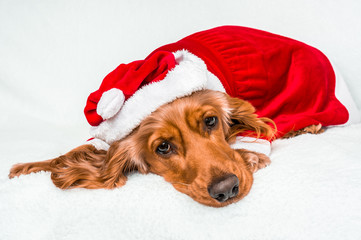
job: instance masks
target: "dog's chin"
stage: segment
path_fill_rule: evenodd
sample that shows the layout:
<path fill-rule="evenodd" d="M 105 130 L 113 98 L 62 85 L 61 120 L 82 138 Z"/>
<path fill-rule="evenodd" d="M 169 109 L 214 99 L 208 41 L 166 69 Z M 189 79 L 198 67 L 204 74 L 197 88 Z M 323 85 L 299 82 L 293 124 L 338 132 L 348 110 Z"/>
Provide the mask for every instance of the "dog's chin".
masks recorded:
<path fill-rule="evenodd" d="M 244 194 L 240 194 L 235 197 L 229 199 L 223 202 L 218 202 L 217 200 L 210 198 L 206 201 L 202 202 L 198 201 L 195 199 L 193 199 L 202 204 L 210 207 L 214 207 L 218 208 L 227 206 L 233 203 L 235 203 L 239 201 L 245 197 L 248 193 Z"/>
<path fill-rule="evenodd" d="M 218 208 L 227 206 L 233 203 L 235 203 L 239 201 L 245 197 L 248 193 L 249 191 L 247 192 L 239 193 L 238 195 L 223 202 L 220 202 L 210 197 L 204 198 L 200 198 L 197 196 L 189 196 L 193 198 L 193 200 L 194 200 L 203 205 L 209 206 L 210 207 L 214 207 Z"/>

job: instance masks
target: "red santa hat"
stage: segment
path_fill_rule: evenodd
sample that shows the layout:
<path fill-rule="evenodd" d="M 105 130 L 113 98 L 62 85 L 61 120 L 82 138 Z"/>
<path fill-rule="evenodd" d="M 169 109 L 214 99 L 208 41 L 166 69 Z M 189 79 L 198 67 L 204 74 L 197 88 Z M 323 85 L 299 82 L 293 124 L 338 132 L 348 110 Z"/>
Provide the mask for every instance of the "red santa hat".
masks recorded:
<path fill-rule="evenodd" d="M 211 89 L 226 92 L 218 79 L 212 73 L 208 71 L 205 63 L 198 57 L 185 50 L 181 50 L 176 52 L 159 51 L 144 60 L 135 61 L 128 64 L 122 64 L 105 77 L 99 89 L 89 95 L 84 112 L 89 124 L 92 125 L 91 134 L 95 139 L 91 140 L 91 143 L 102 149 L 106 149 L 108 144 L 125 137 L 134 129 L 149 115 L 162 105 L 171 102 L 177 98 L 186 96 L 203 89 Z"/>

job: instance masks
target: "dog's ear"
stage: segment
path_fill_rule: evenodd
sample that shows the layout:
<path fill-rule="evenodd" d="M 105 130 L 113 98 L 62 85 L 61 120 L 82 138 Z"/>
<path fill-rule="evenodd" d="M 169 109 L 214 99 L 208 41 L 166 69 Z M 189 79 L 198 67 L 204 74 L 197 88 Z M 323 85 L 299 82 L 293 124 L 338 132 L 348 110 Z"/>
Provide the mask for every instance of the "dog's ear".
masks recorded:
<path fill-rule="evenodd" d="M 135 136 L 132 135 L 120 141 L 114 142 L 110 147 L 108 151 L 98 150 L 93 145 L 84 145 L 75 149 L 64 155 L 52 160 L 50 164 L 51 177 L 56 186 L 63 189 L 72 188 L 88 188 L 92 189 L 105 188 L 110 189 L 122 186 L 125 184 L 127 179 L 126 174 L 132 171 L 137 170 L 142 173 L 147 173 L 148 168 L 141 158 L 141 152 L 140 143 L 135 141 Z"/>
<path fill-rule="evenodd" d="M 56 186 L 62 189 L 75 188 L 79 187 L 86 188 L 103 188 L 103 183 L 100 177 L 100 170 L 104 162 L 107 151 L 101 150 L 97 150 L 93 145 L 87 144 L 78 147 L 65 154 L 53 159 L 45 161 L 17 164 L 12 167 L 10 171 L 9 178 L 12 178 L 19 175 L 42 171 L 51 171 L 51 179 Z"/>
<path fill-rule="evenodd" d="M 112 144 L 107 153 L 104 164 L 101 171 L 101 178 L 103 182 L 105 188 L 112 188 L 119 187 L 125 184 L 127 179 L 126 174 L 133 171 L 137 170 L 139 172 L 144 174 L 148 172 L 148 166 L 144 161 L 142 157 L 142 151 L 141 142 L 133 140 L 134 136 L 130 136 L 124 140 L 115 142 Z"/>
<path fill-rule="evenodd" d="M 78 147 L 65 154 L 53 159 L 45 161 L 19 164 L 14 165 L 10 171 L 9 178 L 34 172 L 45 171 L 50 171 L 53 184 L 62 189 L 77 188 L 87 188 L 91 189 L 106 188 L 110 189 L 124 185 L 126 181 L 126 173 L 135 170 L 144 173 L 148 173 L 148 167 L 142 159 L 141 154 L 143 145 L 137 138 L 137 134 L 132 134 L 121 141 L 114 142 L 110 147 L 108 151 L 102 150 L 97 150 L 93 145 L 87 144 Z"/>
<path fill-rule="evenodd" d="M 103 150 L 97 150 L 94 146 L 89 144 L 85 144 L 72 150 L 69 152 L 57 158 L 50 160 L 49 165 L 50 168 L 46 170 L 51 172 L 51 178 L 54 184 L 58 187 L 62 189 L 77 188 L 87 188 L 91 189 L 102 188 L 103 186 L 102 182 L 100 178 L 100 170 L 106 156 L 107 151 Z"/>
<path fill-rule="evenodd" d="M 227 141 L 233 138 L 240 133 L 249 131 L 250 136 L 259 138 L 260 137 L 265 137 L 271 140 L 274 136 L 276 127 L 274 123 L 271 119 L 264 117 L 258 117 L 255 113 L 255 108 L 248 102 L 237 98 L 233 98 L 229 96 L 227 96 L 228 103 L 229 107 L 230 117 L 229 115 L 230 122 L 230 126 L 227 137 Z"/>

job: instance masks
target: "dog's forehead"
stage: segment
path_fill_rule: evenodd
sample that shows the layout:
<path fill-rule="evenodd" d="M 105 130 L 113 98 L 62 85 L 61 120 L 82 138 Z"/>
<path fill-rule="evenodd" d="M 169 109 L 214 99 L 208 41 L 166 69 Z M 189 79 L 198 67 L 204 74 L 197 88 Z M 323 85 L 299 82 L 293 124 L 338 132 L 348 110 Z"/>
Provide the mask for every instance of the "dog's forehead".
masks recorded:
<path fill-rule="evenodd" d="M 149 116 L 141 123 L 141 131 L 148 130 L 152 130 L 172 127 L 174 128 L 178 128 L 185 124 L 189 126 L 190 121 L 201 121 L 203 117 L 208 117 L 212 115 L 218 115 L 221 117 L 227 115 L 228 106 L 228 102 L 222 93 L 208 90 L 203 90 L 205 91 L 196 92 L 191 95 L 181 98 L 179 98 L 171 102 L 161 106 Z"/>
<path fill-rule="evenodd" d="M 196 119 L 200 119 L 207 114 L 215 114 L 215 115 L 223 113 L 222 108 L 218 102 L 214 101 L 205 101 L 202 99 L 190 96 L 185 98 L 178 99 L 164 107 L 159 109 L 160 114 L 159 119 L 163 120 L 170 124 L 178 124 L 181 122 L 188 122 Z"/>

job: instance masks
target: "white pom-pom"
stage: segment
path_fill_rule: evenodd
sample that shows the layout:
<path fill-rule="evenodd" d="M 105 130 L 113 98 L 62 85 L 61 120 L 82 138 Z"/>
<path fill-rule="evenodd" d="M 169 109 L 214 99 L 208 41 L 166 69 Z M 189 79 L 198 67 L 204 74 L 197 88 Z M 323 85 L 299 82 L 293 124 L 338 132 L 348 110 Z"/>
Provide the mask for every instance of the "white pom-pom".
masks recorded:
<path fill-rule="evenodd" d="M 101 98 L 98 103 L 97 108 L 97 114 L 101 116 L 104 119 L 108 119 L 112 117 L 120 110 L 123 105 L 125 98 L 124 94 L 121 90 L 116 88 L 113 88 L 103 93 Z"/>

